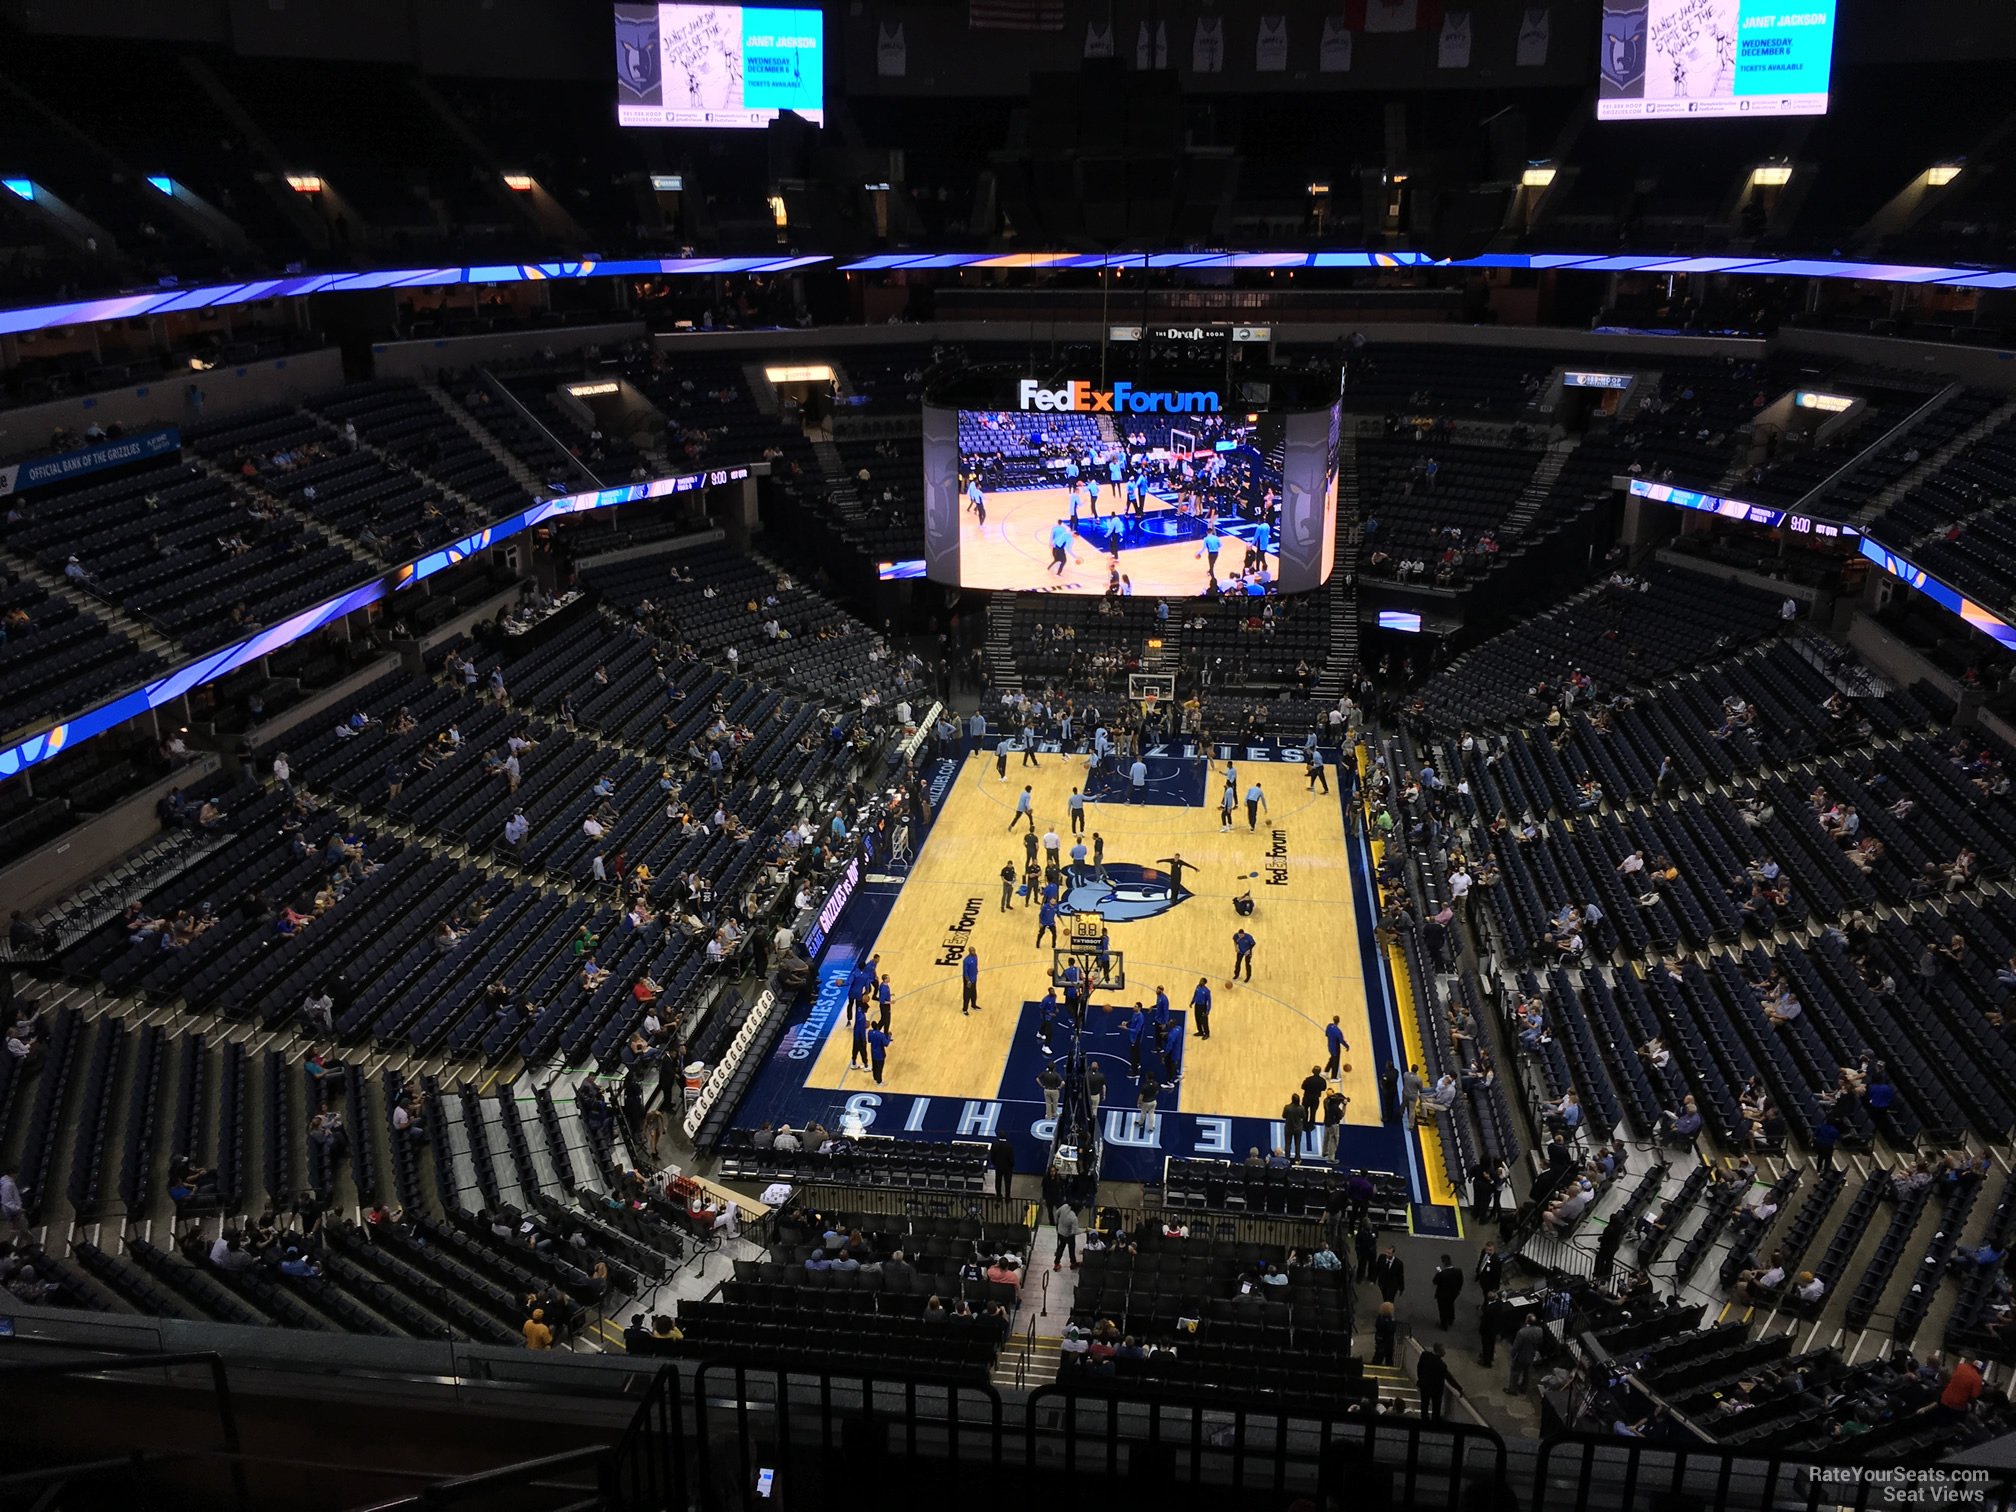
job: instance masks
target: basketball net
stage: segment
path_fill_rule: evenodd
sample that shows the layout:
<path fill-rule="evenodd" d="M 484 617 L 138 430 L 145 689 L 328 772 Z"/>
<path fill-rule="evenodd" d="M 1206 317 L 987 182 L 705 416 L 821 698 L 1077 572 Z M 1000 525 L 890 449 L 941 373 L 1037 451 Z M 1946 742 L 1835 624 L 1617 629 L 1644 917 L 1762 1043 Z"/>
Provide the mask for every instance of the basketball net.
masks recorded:
<path fill-rule="evenodd" d="M 1157 714 L 1160 700 L 1158 694 L 1152 691 L 1145 694 L 1140 703 L 1141 711 L 1144 719 L 1152 720 Z"/>

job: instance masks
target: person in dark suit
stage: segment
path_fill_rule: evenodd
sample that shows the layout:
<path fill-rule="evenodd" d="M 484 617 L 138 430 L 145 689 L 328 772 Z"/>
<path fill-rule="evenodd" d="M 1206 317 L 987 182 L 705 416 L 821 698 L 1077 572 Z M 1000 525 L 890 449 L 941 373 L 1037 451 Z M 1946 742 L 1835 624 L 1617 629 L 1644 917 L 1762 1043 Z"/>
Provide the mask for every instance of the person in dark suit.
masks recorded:
<path fill-rule="evenodd" d="M 1374 1350 L 1371 1363 L 1376 1366 L 1380 1365 L 1391 1366 L 1394 1362 L 1394 1356 L 1397 1328 L 1394 1304 L 1390 1300 L 1382 1303 L 1375 1318 L 1374 1333 Z"/>
<path fill-rule="evenodd" d="M 1379 1076 L 1382 1124 L 1391 1125 L 1400 1118 L 1399 1089 L 1399 1072 L 1391 1061 L 1382 1064 Z"/>
<path fill-rule="evenodd" d="M 1360 1283 L 1369 1280 L 1377 1251 L 1377 1236 L 1367 1216 L 1361 1214 L 1353 1236 L 1353 1245 L 1357 1266 L 1356 1278 Z"/>
<path fill-rule="evenodd" d="M 1009 1196 L 1014 1173 L 1015 1157 L 1013 1145 L 1005 1136 L 997 1135 L 990 1147 L 989 1160 L 996 1176 L 995 1193 L 999 1196 Z"/>
<path fill-rule="evenodd" d="M 1312 1072 L 1301 1084 L 1301 1097 L 1307 1123 L 1312 1126 L 1319 1122 L 1319 1109 L 1328 1084 L 1321 1066 L 1312 1066 Z"/>
<path fill-rule="evenodd" d="M 1385 1303 L 1394 1303 L 1403 1292 L 1405 1281 L 1404 1262 L 1399 1259 L 1393 1246 L 1388 1245 L 1373 1262 L 1371 1269 L 1371 1279 L 1377 1286 Z"/>
<path fill-rule="evenodd" d="M 1488 1295 L 1500 1290 L 1503 1274 L 1503 1259 L 1499 1253 L 1496 1241 L 1487 1241 L 1478 1256 L 1473 1277 L 1481 1293 Z"/>
<path fill-rule="evenodd" d="M 1444 1359 L 1444 1346 L 1438 1343 L 1422 1356 L 1417 1366 L 1416 1383 L 1420 1399 L 1423 1421 L 1437 1424 L 1442 1421 L 1447 1389 L 1454 1388 L 1461 1395 L 1461 1388 L 1455 1382 Z"/>
<path fill-rule="evenodd" d="M 1455 1316 L 1457 1298 L 1463 1289 L 1464 1278 L 1460 1268 L 1456 1267 L 1448 1254 L 1443 1254 L 1431 1280 L 1431 1287 L 1437 1307 L 1439 1327 L 1445 1330 L 1452 1326 Z"/>

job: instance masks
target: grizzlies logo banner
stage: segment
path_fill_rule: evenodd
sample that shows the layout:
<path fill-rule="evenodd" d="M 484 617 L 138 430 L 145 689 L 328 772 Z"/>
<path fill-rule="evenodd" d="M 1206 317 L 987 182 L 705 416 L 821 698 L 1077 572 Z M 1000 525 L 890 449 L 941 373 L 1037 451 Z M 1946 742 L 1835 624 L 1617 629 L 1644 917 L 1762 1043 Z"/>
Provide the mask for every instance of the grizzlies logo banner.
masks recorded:
<path fill-rule="evenodd" d="M 618 82 L 625 98 L 634 104 L 661 104 L 662 65 L 660 47 L 658 7 L 654 6 L 619 6 L 615 12 L 615 32 Z"/>
<path fill-rule="evenodd" d="M 1647 45 L 1647 8 L 1642 4 L 1634 8 L 1614 0 L 1607 0 L 1602 20 L 1599 66 L 1602 94 L 1607 97 L 1624 96 L 1635 97 L 1643 93 Z"/>

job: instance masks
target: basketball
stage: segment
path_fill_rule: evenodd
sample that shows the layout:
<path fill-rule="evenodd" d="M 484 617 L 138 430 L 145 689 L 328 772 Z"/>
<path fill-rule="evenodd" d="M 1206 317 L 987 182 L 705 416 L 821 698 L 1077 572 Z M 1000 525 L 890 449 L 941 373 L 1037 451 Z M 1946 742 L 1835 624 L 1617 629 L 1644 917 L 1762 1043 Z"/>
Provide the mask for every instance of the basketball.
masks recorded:
<path fill-rule="evenodd" d="M 1229 990 L 1233 988 L 1234 984 L 1232 979 L 1226 979 L 1223 984 L 1224 989 Z"/>
<path fill-rule="evenodd" d="M 1351 1074 L 1353 1070 L 1352 1064 L 1344 1063 L 1341 1067 L 1341 1072 L 1346 1075 Z"/>

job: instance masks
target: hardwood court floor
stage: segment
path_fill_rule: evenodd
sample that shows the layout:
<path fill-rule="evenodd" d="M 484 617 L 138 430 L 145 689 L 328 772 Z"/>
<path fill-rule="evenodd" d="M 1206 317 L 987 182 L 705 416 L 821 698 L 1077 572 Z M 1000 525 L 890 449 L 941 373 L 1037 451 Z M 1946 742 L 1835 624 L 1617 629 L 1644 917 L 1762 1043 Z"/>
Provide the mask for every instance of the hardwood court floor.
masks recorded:
<path fill-rule="evenodd" d="M 1108 558 L 1093 542 L 1074 536 L 1071 559 L 1061 577 L 1051 570 L 1050 529 L 1068 514 L 1068 495 L 1062 487 L 1000 492 L 986 499 L 987 520 L 984 528 L 961 500 L 959 577 L 966 586 L 998 590 L 1052 589 L 1077 593 L 1104 594 L 1108 581 Z M 1201 596 L 1207 585 L 1206 564 L 1194 539 L 1171 544 L 1131 547 L 1120 552 L 1120 570 L 1131 579 L 1136 596 Z M 1244 557 L 1244 545 L 1228 539 L 1217 563 L 1221 584 Z M 1099 504 L 1102 516 L 1114 513 L 1119 504 L 1109 487 Z M 1279 556 L 1269 553 L 1269 572 L 1279 577 Z M 1080 519 L 1090 519 L 1090 509 L 1083 509 Z"/>
<path fill-rule="evenodd" d="M 1193 895 L 1158 916 L 1113 925 L 1112 946 L 1124 954 L 1128 990 L 1094 1002 L 1150 1000 L 1158 982 L 1183 1011 L 1200 975 L 1209 977 L 1214 996 L 1211 1039 L 1186 1038 L 1179 1107 L 1183 1112 L 1273 1119 L 1326 1052 L 1323 1025 L 1340 1014 L 1353 1070 L 1343 1081 L 1353 1125 L 1378 1126 L 1380 1118 L 1363 964 L 1340 806 L 1335 796 L 1307 792 L 1300 762 L 1239 762 L 1240 792 L 1257 777 L 1272 809 L 1250 833 L 1241 804 L 1231 833 L 1220 834 L 1216 803 L 1223 779 L 1174 758 L 1152 762 L 1151 788 L 1191 794 L 1191 806 L 1094 802 L 1087 805 L 1087 832 L 1104 834 L 1106 863 L 1154 864 L 1178 851 L 1194 868 L 1184 878 Z M 1035 908 L 1000 911 L 1000 867 L 1023 858 L 1021 835 L 1008 833 L 1016 797 L 1026 781 L 1034 788 L 1038 834 L 1054 823 L 1069 853 L 1066 795 L 1084 779 L 1084 759 L 1041 754 L 1034 769 L 1012 757 L 1004 784 L 990 755 L 968 758 L 874 946 L 894 991 L 885 1092 L 970 1099 L 1034 1098 L 1036 1089 L 1000 1085 L 1022 1003 L 1042 997 L 1052 960 L 1049 940 L 1037 947 Z M 849 1068 L 849 1033 L 837 1016 L 806 1085 L 855 1092 L 874 1089 L 868 1071 Z M 1227 987 L 1236 919 L 1229 900 L 1249 886 L 1256 899 L 1254 980 Z M 961 1018 L 958 957 L 969 940 L 980 954 L 980 1013 Z M 1269 866 L 1286 866 L 1286 885 L 1268 885 Z M 1124 1101 L 1132 1089 L 1115 1087 L 1108 1100 Z M 1278 830 L 1285 857 L 1270 858 Z"/>

